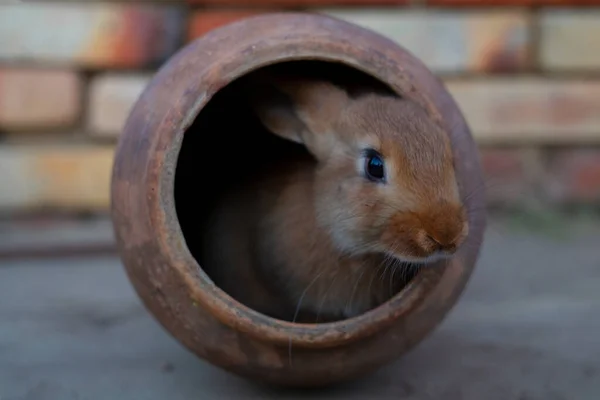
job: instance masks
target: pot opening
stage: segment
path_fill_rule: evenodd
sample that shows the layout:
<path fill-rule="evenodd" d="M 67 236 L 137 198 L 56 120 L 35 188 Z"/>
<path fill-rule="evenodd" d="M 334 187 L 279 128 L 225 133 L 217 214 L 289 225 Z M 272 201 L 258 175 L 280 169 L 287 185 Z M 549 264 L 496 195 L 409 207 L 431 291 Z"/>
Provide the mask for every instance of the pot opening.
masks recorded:
<path fill-rule="evenodd" d="M 304 146 L 279 138 L 266 129 L 248 105 L 245 95 L 248 88 L 256 79 L 256 73 L 262 73 L 266 68 L 285 71 L 286 75 L 318 77 L 346 86 L 392 92 L 386 85 L 362 72 L 341 64 L 318 61 L 293 61 L 273 65 L 250 73 L 232 82 L 217 92 L 201 111 L 184 136 L 179 155 L 175 175 L 175 203 L 177 215 L 186 243 L 191 253 L 207 275 L 217 283 L 215 268 L 207 261 L 203 249 L 206 227 L 223 197 L 228 191 L 245 183 L 253 182 L 258 174 L 273 169 L 289 160 L 299 157 L 311 157 Z M 406 270 L 406 284 L 416 277 L 416 269 Z M 282 320 L 293 320 L 284 316 L 262 311 L 265 315 Z M 332 322 L 340 319 L 316 320 L 305 319 L 301 322 L 311 323 Z M 219 287 L 237 300 L 252 308 L 249 304 L 233 295 L 225 288 Z M 236 284 L 245 285 L 244 279 L 240 277 Z M 402 288 L 389 296 L 397 294 Z"/>

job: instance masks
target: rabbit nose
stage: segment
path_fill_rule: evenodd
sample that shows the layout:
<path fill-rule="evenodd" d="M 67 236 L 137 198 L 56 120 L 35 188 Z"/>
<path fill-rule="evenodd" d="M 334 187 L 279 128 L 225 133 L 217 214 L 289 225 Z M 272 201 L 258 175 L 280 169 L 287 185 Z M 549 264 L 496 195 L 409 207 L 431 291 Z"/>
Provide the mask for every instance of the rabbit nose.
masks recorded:
<path fill-rule="evenodd" d="M 426 237 L 430 248 L 432 248 L 434 253 L 440 252 L 448 254 L 454 254 L 464 241 L 468 233 L 468 224 L 465 222 L 458 227 L 454 226 L 444 229 L 427 232 Z"/>
<path fill-rule="evenodd" d="M 436 253 L 441 252 L 451 254 L 455 252 L 459 244 L 457 240 L 449 241 L 451 242 L 441 241 L 428 234 L 427 237 L 433 244 L 435 254 Z"/>

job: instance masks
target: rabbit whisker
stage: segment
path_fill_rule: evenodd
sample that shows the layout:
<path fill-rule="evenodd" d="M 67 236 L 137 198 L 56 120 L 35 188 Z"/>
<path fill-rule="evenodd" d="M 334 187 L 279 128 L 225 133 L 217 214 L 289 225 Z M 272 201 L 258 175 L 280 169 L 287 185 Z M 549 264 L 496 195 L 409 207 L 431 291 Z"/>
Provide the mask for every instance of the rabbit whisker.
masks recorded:
<path fill-rule="evenodd" d="M 366 268 L 363 266 L 362 270 L 355 282 L 353 289 L 349 298 L 348 299 L 344 312 L 347 316 L 351 307 L 354 295 L 363 276 L 368 268 Z"/>
<path fill-rule="evenodd" d="M 295 323 L 300 310 L 302 302 L 309 289 L 310 289 L 323 274 L 327 270 L 323 270 L 315 276 L 315 277 L 304 290 L 301 295 L 298 301 L 292 323 Z M 290 367 L 292 367 L 292 340 L 290 336 L 289 343 L 289 347 L 288 351 L 289 361 Z"/>
<path fill-rule="evenodd" d="M 378 273 L 386 262 L 386 258 L 384 257 L 381 262 L 378 265 L 374 271 L 372 271 L 372 277 L 367 290 L 367 293 L 371 293 L 371 289 L 374 281 L 376 280 Z"/>
<path fill-rule="evenodd" d="M 322 308 L 329 293 L 339 275 L 340 270 L 340 266 L 339 264 L 329 286 L 323 295 L 321 300 L 317 309 L 317 315 L 316 313 L 315 323 L 318 323 L 318 321 Z"/>
<path fill-rule="evenodd" d="M 389 292 L 390 297 L 393 296 L 394 292 L 394 276 L 397 271 L 402 265 L 402 263 L 388 254 L 386 254 L 391 260 L 392 270 L 390 275 L 389 290 L 390 294 Z M 399 242 L 394 242 L 392 245 L 392 250 L 394 253 L 398 251 L 399 246 Z"/>

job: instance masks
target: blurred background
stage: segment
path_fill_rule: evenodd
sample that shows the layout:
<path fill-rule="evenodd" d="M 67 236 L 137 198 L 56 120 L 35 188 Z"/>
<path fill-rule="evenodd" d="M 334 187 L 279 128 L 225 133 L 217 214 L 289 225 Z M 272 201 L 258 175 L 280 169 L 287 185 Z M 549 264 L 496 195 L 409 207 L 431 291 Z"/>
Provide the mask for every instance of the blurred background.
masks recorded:
<path fill-rule="evenodd" d="M 600 109 L 600 0 L 287 0 L 51 1 L 4 0 L 0 2 L 0 294 L 0 364 L 0 398 L 38 398 L 39 393 L 55 393 L 43 398 L 62 400 L 87 381 L 69 382 L 69 372 L 41 373 L 39 365 L 60 365 L 64 353 L 79 361 L 86 341 L 73 348 L 71 329 L 66 336 L 58 322 L 44 321 L 42 304 L 76 318 L 66 305 L 85 302 L 92 314 L 119 316 L 125 302 L 141 309 L 120 270 L 108 217 L 110 176 L 114 149 L 128 112 L 154 71 L 182 46 L 214 28 L 250 15 L 277 10 L 305 10 L 329 14 L 382 33 L 408 49 L 444 80 L 465 115 L 480 149 L 486 180 L 491 219 L 479 269 L 456 316 L 444 329 L 458 329 L 469 315 L 487 321 L 490 312 L 499 314 L 496 329 L 480 333 L 477 344 L 511 337 L 507 328 L 524 329 L 520 346 L 546 345 L 532 360 L 511 360 L 502 349 L 488 357 L 500 357 L 498 363 L 486 364 L 461 352 L 472 364 L 461 376 L 468 380 L 474 367 L 490 372 L 494 385 L 506 384 L 524 397 L 498 395 L 504 399 L 596 399 L 600 396 L 599 379 L 600 296 L 597 289 L 600 282 Z M 94 386 L 100 394 L 72 398 L 122 398 L 140 388 L 129 382 L 115 388 L 110 381 Z M 115 330 L 98 344 L 116 360 L 127 350 L 115 345 L 126 333 Z M 42 331 L 55 333 L 55 352 L 29 344 Z M 537 371 L 522 382 L 516 372 L 505 380 L 498 371 L 524 365 Z M 522 307 L 537 307 L 522 314 L 501 311 L 509 299 L 520 299 Z M 568 345 L 569 350 L 554 357 L 538 356 Z M 574 364 L 567 374 L 551 368 Z M 441 385 L 431 393 L 443 396 L 448 387 Z M 169 395 L 197 393 L 189 387 L 182 392 L 168 391 Z M 173 371 L 155 359 L 158 371 Z M 149 330 L 159 330 L 144 313 Z M 478 398 L 473 391 L 456 398 Z M 423 351 L 436 353 L 436 343 Z M 438 379 L 449 381 L 441 370 Z M 407 385 L 419 386 L 418 379 Z"/>
<path fill-rule="evenodd" d="M 0 255 L 20 251 L 23 247 L 50 246 L 41 232 L 55 229 L 76 217 L 102 217 L 108 211 L 110 170 L 114 148 L 128 112 L 153 72 L 179 48 L 213 28 L 256 13 L 287 9 L 326 13 L 380 32 L 404 46 L 442 77 L 462 109 L 481 148 L 490 207 L 506 210 L 534 210 L 538 222 L 542 208 L 547 211 L 595 207 L 600 199 L 600 53 L 600 7 L 589 7 L 590 1 L 518 0 L 299 0 L 234 0 L 187 3 L 183 1 L 56 2 L 48 0 L 0 3 L 0 211 L 3 221 L 15 224 L 1 230 Z M 88 229 L 72 238 L 91 250 L 94 243 Z M 66 234 L 51 237 L 60 246 L 70 240 Z M 34 236 L 20 234 L 30 227 Z M 93 223 L 89 229 L 104 229 Z"/>

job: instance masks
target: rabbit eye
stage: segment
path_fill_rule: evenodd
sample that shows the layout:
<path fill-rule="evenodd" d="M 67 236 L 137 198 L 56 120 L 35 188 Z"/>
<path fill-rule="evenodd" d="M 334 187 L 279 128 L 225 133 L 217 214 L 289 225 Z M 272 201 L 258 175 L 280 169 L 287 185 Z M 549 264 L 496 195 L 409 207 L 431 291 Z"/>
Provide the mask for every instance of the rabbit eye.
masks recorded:
<path fill-rule="evenodd" d="M 385 177 L 385 173 L 384 162 L 382 156 L 377 152 L 373 150 L 367 150 L 365 156 L 365 172 L 366 176 L 369 180 L 376 181 L 384 181 Z"/>

